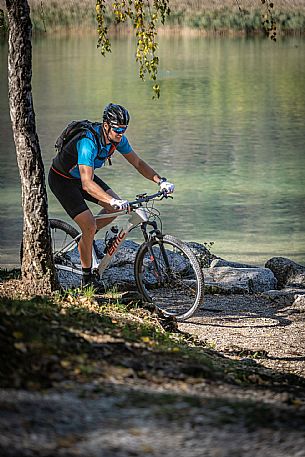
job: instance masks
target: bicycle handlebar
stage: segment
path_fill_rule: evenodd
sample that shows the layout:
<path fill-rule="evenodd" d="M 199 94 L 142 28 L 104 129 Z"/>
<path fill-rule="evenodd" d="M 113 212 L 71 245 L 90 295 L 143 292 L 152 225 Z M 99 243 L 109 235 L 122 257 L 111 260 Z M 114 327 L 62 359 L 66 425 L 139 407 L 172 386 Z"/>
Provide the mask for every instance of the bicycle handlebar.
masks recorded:
<path fill-rule="evenodd" d="M 135 200 L 129 202 L 129 205 L 131 209 L 136 208 L 139 206 L 141 206 L 142 203 L 146 203 L 159 197 L 163 198 L 167 198 L 169 197 L 168 193 L 164 190 L 162 191 L 158 191 L 157 193 L 150 195 L 145 195 L 141 196 Z"/>
<path fill-rule="evenodd" d="M 161 190 L 163 191 L 158 191 L 157 193 L 150 195 L 146 195 L 144 194 L 139 196 L 136 200 L 127 202 L 129 203 L 129 209 L 117 211 L 114 216 L 124 215 L 123 214 L 129 213 L 129 210 L 133 210 L 138 208 L 142 206 L 142 203 L 146 203 L 150 201 L 160 197 L 160 200 L 164 198 L 173 198 L 165 191 L 167 190 Z M 99 214 L 95 216 L 95 218 L 104 217 L 106 213 L 99 213 Z"/>

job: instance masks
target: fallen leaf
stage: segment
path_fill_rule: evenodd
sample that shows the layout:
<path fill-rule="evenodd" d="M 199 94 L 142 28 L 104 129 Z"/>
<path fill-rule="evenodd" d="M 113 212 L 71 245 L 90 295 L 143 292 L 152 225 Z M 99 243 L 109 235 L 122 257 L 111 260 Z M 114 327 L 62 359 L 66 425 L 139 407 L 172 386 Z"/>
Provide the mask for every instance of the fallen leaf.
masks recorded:
<path fill-rule="evenodd" d="M 71 362 L 68 360 L 61 360 L 60 363 L 61 367 L 64 368 L 69 368 L 71 366 Z"/>
<path fill-rule="evenodd" d="M 18 342 L 20 343 L 14 343 L 14 346 L 15 348 L 23 353 L 26 353 L 27 351 L 26 345 L 22 342 Z"/>

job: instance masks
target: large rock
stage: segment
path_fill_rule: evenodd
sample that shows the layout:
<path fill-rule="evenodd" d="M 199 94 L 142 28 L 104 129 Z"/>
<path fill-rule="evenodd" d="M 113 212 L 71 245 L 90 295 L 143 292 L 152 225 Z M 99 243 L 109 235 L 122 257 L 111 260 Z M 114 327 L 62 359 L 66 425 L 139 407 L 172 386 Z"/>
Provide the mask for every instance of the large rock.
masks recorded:
<path fill-rule="evenodd" d="M 116 288 L 120 290 L 128 290 L 136 288 L 134 276 L 134 263 L 136 254 L 140 244 L 130 240 L 126 240 L 119 251 L 113 256 L 111 263 L 104 273 L 101 281 L 106 287 L 108 289 Z M 81 283 L 81 275 L 62 270 L 60 270 L 58 274 L 58 278 L 61 286 L 66 289 L 80 287 Z M 105 244 L 103 240 L 97 240 L 95 243 L 95 248 L 99 259 L 103 257 L 104 254 Z M 76 248 L 68 254 L 73 262 L 80 263 L 78 249 Z"/>
<path fill-rule="evenodd" d="M 213 268 L 214 267 L 224 267 L 243 268 L 259 268 L 259 267 L 252 265 L 242 263 L 231 261 L 226 260 L 221 258 L 217 258 L 212 261 L 210 266 Z"/>
<path fill-rule="evenodd" d="M 134 274 L 134 266 L 130 264 L 125 264 L 124 266 L 116 267 L 118 266 L 113 266 L 106 269 L 102 277 L 102 281 L 106 288 L 107 289 L 112 289 L 120 291 L 132 290 L 136 289 Z"/>
<path fill-rule="evenodd" d="M 286 287 L 290 287 L 305 288 L 305 267 L 287 258 L 281 257 L 274 257 L 266 262 L 265 267 L 270 269 L 272 271 L 278 282 L 278 288 L 281 289 Z"/>
<path fill-rule="evenodd" d="M 300 308 L 305 308 L 305 289 L 289 288 L 285 288 L 280 290 L 270 290 L 263 293 L 263 297 L 264 296 L 272 301 L 277 305 L 284 306 L 294 305 Z"/>
<path fill-rule="evenodd" d="M 134 276 L 134 267 L 136 254 L 140 245 L 132 240 L 127 240 L 123 242 L 121 247 L 113 257 L 111 262 L 107 269 L 103 273 L 101 281 L 107 289 L 115 289 L 122 291 L 137 289 Z M 81 277 L 82 276 L 65 271 L 59 271 L 59 280 L 62 287 L 67 288 L 79 287 L 81 282 Z M 184 257 L 174 252 L 169 252 L 168 255 L 173 260 L 178 271 L 183 272 L 188 270 L 188 263 Z M 103 257 L 105 245 L 102 240 L 97 240 L 95 243 L 95 248 L 99 259 Z M 75 262 L 79 263 L 79 254 L 76 247 L 69 255 Z M 153 272 L 151 270 L 150 281 L 152 283 L 157 281 Z"/>
<path fill-rule="evenodd" d="M 125 240 L 120 248 L 116 253 L 112 259 L 111 266 L 115 266 L 119 267 L 128 264 L 134 264 L 135 259 L 138 249 L 140 245 L 132 240 Z M 105 245 L 104 241 L 98 239 L 95 243 L 95 247 L 99 258 L 103 257 L 104 253 Z"/>
<path fill-rule="evenodd" d="M 214 267 L 210 268 L 204 268 L 203 270 L 207 287 L 211 289 L 211 292 L 222 293 L 252 293 L 263 292 L 271 289 L 275 289 L 277 282 L 271 270 L 264 268 L 244 268 L 222 267 Z"/>
<path fill-rule="evenodd" d="M 277 286 L 277 282 L 274 275 L 270 269 L 264 268 L 254 267 L 250 265 L 226 261 L 215 256 L 203 245 L 195 242 L 186 243 L 195 254 L 200 263 L 205 275 L 205 288 L 206 292 L 215 293 L 249 293 L 264 292 L 270 290 L 274 290 Z M 113 258 L 111 263 L 103 275 L 102 281 L 107 288 L 115 288 L 119 290 L 130 290 L 136 288 L 134 276 L 134 264 L 136 255 L 139 245 L 133 241 L 128 240 L 123 243 L 120 249 Z M 62 270 L 60 273 L 60 281 L 63 287 L 79 287 L 81 278 L 79 275 L 69 273 Z M 182 271 L 187 267 L 184 258 L 175 253 L 171 253 L 171 256 L 177 256 L 175 263 Z M 99 257 L 102 257 L 105 246 L 103 241 L 97 240 L 95 244 Z M 79 256 L 77 249 L 69 255 L 74 258 Z M 151 279 L 153 282 L 154 276 Z"/>
<path fill-rule="evenodd" d="M 63 270 L 59 270 L 57 273 L 60 286 L 64 289 L 72 289 L 77 288 L 81 286 L 81 275 L 76 274 Z"/>
<path fill-rule="evenodd" d="M 195 242 L 185 242 L 185 243 L 192 251 L 195 255 L 201 267 L 204 268 L 210 267 L 211 263 L 214 259 L 218 259 L 218 257 L 211 253 L 207 247 L 206 247 L 202 244 Z"/>

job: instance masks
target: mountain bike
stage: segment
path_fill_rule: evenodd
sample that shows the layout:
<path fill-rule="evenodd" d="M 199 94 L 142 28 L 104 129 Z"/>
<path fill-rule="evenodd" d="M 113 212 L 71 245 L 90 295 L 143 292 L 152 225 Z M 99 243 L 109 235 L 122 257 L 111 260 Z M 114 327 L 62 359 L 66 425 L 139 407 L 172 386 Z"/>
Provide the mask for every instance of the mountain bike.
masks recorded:
<path fill-rule="evenodd" d="M 115 213 L 116 218 L 128 214 L 128 221 L 118 227 L 112 227 L 112 233 L 106 232 L 104 255 L 100 259 L 98 250 L 94 241 L 92 255 L 92 269 L 101 278 L 105 270 L 109 265 L 114 255 L 120 248 L 130 232 L 138 227 L 141 229 L 144 240 L 137 251 L 134 264 L 134 270 L 135 282 L 144 302 L 151 302 L 166 315 L 175 316 L 179 321 L 191 316 L 203 301 L 204 295 L 204 279 L 200 265 L 194 254 L 184 242 L 171 235 L 162 233 L 162 222 L 159 211 L 155 207 L 155 201 L 159 201 L 169 197 L 163 190 L 151 195 L 141 194 L 136 196 L 136 200 L 129 202 L 129 211 L 124 210 Z M 82 271 L 77 246 L 82 234 L 69 224 L 61 220 L 55 219 L 49 219 L 55 267 L 57 271 L 64 270 L 81 275 Z M 99 214 L 93 216 L 97 219 L 109 218 L 109 213 Z"/>

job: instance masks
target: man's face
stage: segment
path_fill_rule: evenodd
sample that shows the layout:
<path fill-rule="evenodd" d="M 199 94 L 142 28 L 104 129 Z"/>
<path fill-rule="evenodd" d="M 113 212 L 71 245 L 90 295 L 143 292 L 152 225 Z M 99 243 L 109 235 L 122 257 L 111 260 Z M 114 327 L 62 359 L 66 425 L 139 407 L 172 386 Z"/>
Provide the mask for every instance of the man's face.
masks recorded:
<path fill-rule="evenodd" d="M 123 135 L 127 128 L 127 126 L 125 125 L 120 125 L 117 127 L 111 127 L 109 124 L 105 123 L 104 125 L 106 126 L 107 132 L 110 139 L 111 140 L 115 142 L 120 142 Z"/>

